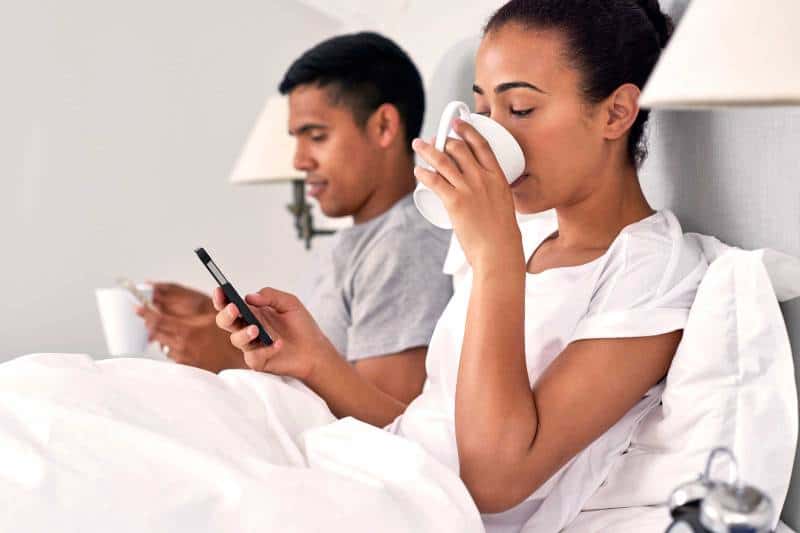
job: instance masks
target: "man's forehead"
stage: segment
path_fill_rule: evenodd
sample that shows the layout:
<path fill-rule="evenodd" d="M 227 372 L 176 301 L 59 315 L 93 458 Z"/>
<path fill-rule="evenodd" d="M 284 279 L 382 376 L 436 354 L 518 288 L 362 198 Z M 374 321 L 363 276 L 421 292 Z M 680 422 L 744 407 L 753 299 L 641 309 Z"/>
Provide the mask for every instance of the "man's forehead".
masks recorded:
<path fill-rule="evenodd" d="M 333 114 L 342 107 L 335 105 L 328 88 L 315 85 L 302 85 L 297 87 L 289 93 L 289 103 L 290 115 L 311 115 L 319 117 Z"/>
<path fill-rule="evenodd" d="M 296 88 L 289 93 L 289 131 L 294 134 L 297 130 L 321 127 L 330 128 L 354 121 L 351 110 L 341 102 L 335 101 L 330 92 L 331 86 L 321 87 L 314 85 L 303 85 Z"/>

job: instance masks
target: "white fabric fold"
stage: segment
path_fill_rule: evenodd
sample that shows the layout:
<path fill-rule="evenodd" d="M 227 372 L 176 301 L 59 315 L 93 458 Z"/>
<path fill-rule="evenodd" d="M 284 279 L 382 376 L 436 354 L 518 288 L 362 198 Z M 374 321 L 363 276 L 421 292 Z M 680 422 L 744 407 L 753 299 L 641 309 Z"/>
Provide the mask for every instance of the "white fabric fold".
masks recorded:
<path fill-rule="evenodd" d="M 584 511 L 598 514 L 600 510 L 664 504 L 674 487 L 701 473 L 712 447 L 727 446 L 735 453 L 741 480 L 766 492 L 776 506 L 776 523 L 787 494 L 795 456 L 798 431 L 798 407 L 793 359 L 785 324 L 777 301 L 800 296 L 800 260 L 771 250 L 747 251 L 725 245 L 715 238 L 690 233 L 687 237 L 700 244 L 704 254 L 711 263 L 698 289 L 681 342 L 668 374 L 661 404 L 647 415 L 636 430 L 627 453 L 621 457 L 603 485 L 584 507 Z M 728 465 L 718 460 L 714 475 L 726 476 Z"/>
<path fill-rule="evenodd" d="M 22 357 L 0 365 L 0 531 L 34 533 L 43 532 L 252 532 L 365 531 L 400 532 L 483 531 L 479 513 L 459 478 L 413 443 L 353 419 L 336 420 L 321 399 L 299 382 L 245 370 L 229 370 L 217 375 L 186 366 L 135 358 L 118 358 L 99 361 L 78 354 L 41 354 Z"/>

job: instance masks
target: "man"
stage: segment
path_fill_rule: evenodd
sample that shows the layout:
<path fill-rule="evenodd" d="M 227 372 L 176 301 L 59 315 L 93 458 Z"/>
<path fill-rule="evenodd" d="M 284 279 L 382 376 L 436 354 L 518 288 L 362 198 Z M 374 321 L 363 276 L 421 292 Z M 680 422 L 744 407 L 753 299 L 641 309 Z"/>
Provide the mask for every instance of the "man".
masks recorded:
<path fill-rule="evenodd" d="M 374 33 L 360 33 L 330 38 L 307 51 L 290 66 L 278 88 L 289 100 L 289 133 L 298 139 L 293 166 L 306 173 L 307 193 L 317 199 L 323 212 L 330 217 L 352 216 L 355 225 L 339 232 L 330 257 L 320 264 L 320 273 L 308 309 L 342 356 L 352 363 L 359 375 L 395 399 L 407 403 L 420 393 L 425 377 L 425 353 L 433 329 L 451 294 L 451 281 L 441 272 L 450 234 L 426 223 L 415 209 L 411 196 L 416 183 L 413 174 L 414 161 L 410 143 L 420 132 L 424 110 L 424 94 L 420 75 L 408 56 L 394 42 Z M 177 361 L 213 371 L 245 366 L 241 352 L 230 345 L 228 335 L 214 325 L 215 312 L 209 296 L 178 285 L 155 283 L 154 302 L 160 313 L 139 308 L 154 339 L 169 348 L 169 356 Z"/>

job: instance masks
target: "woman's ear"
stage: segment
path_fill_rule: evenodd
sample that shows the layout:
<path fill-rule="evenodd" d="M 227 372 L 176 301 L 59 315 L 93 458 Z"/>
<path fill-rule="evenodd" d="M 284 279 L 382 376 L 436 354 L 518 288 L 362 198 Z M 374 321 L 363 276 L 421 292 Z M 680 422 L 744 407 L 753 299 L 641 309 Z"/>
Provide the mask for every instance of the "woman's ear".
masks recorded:
<path fill-rule="evenodd" d="M 607 120 L 604 129 L 606 139 L 614 140 L 618 139 L 625 135 L 633 125 L 639 113 L 639 106 L 638 101 L 640 93 L 640 89 L 633 84 L 627 83 L 616 89 L 606 100 L 605 108 L 607 113 Z"/>
<path fill-rule="evenodd" d="M 383 148 L 388 148 L 400 138 L 402 126 L 401 119 L 398 109 L 393 104 L 385 103 L 378 107 L 373 113 L 368 122 L 368 126 L 369 130 L 376 140 L 379 146 Z"/>

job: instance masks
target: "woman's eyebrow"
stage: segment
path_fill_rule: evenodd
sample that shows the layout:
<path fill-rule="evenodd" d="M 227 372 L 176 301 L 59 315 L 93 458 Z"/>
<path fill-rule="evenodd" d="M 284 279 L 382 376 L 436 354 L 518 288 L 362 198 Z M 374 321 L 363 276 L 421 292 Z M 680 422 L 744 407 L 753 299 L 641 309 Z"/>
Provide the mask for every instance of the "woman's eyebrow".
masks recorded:
<path fill-rule="evenodd" d="M 516 88 L 527 88 L 544 94 L 548 94 L 547 92 L 528 82 L 522 81 L 513 81 L 499 84 L 495 87 L 494 92 L 497 94 Z M 483 95 L 484 93 L 483 89 L 476 84 L 473 84 L 473 92 Z"/>

